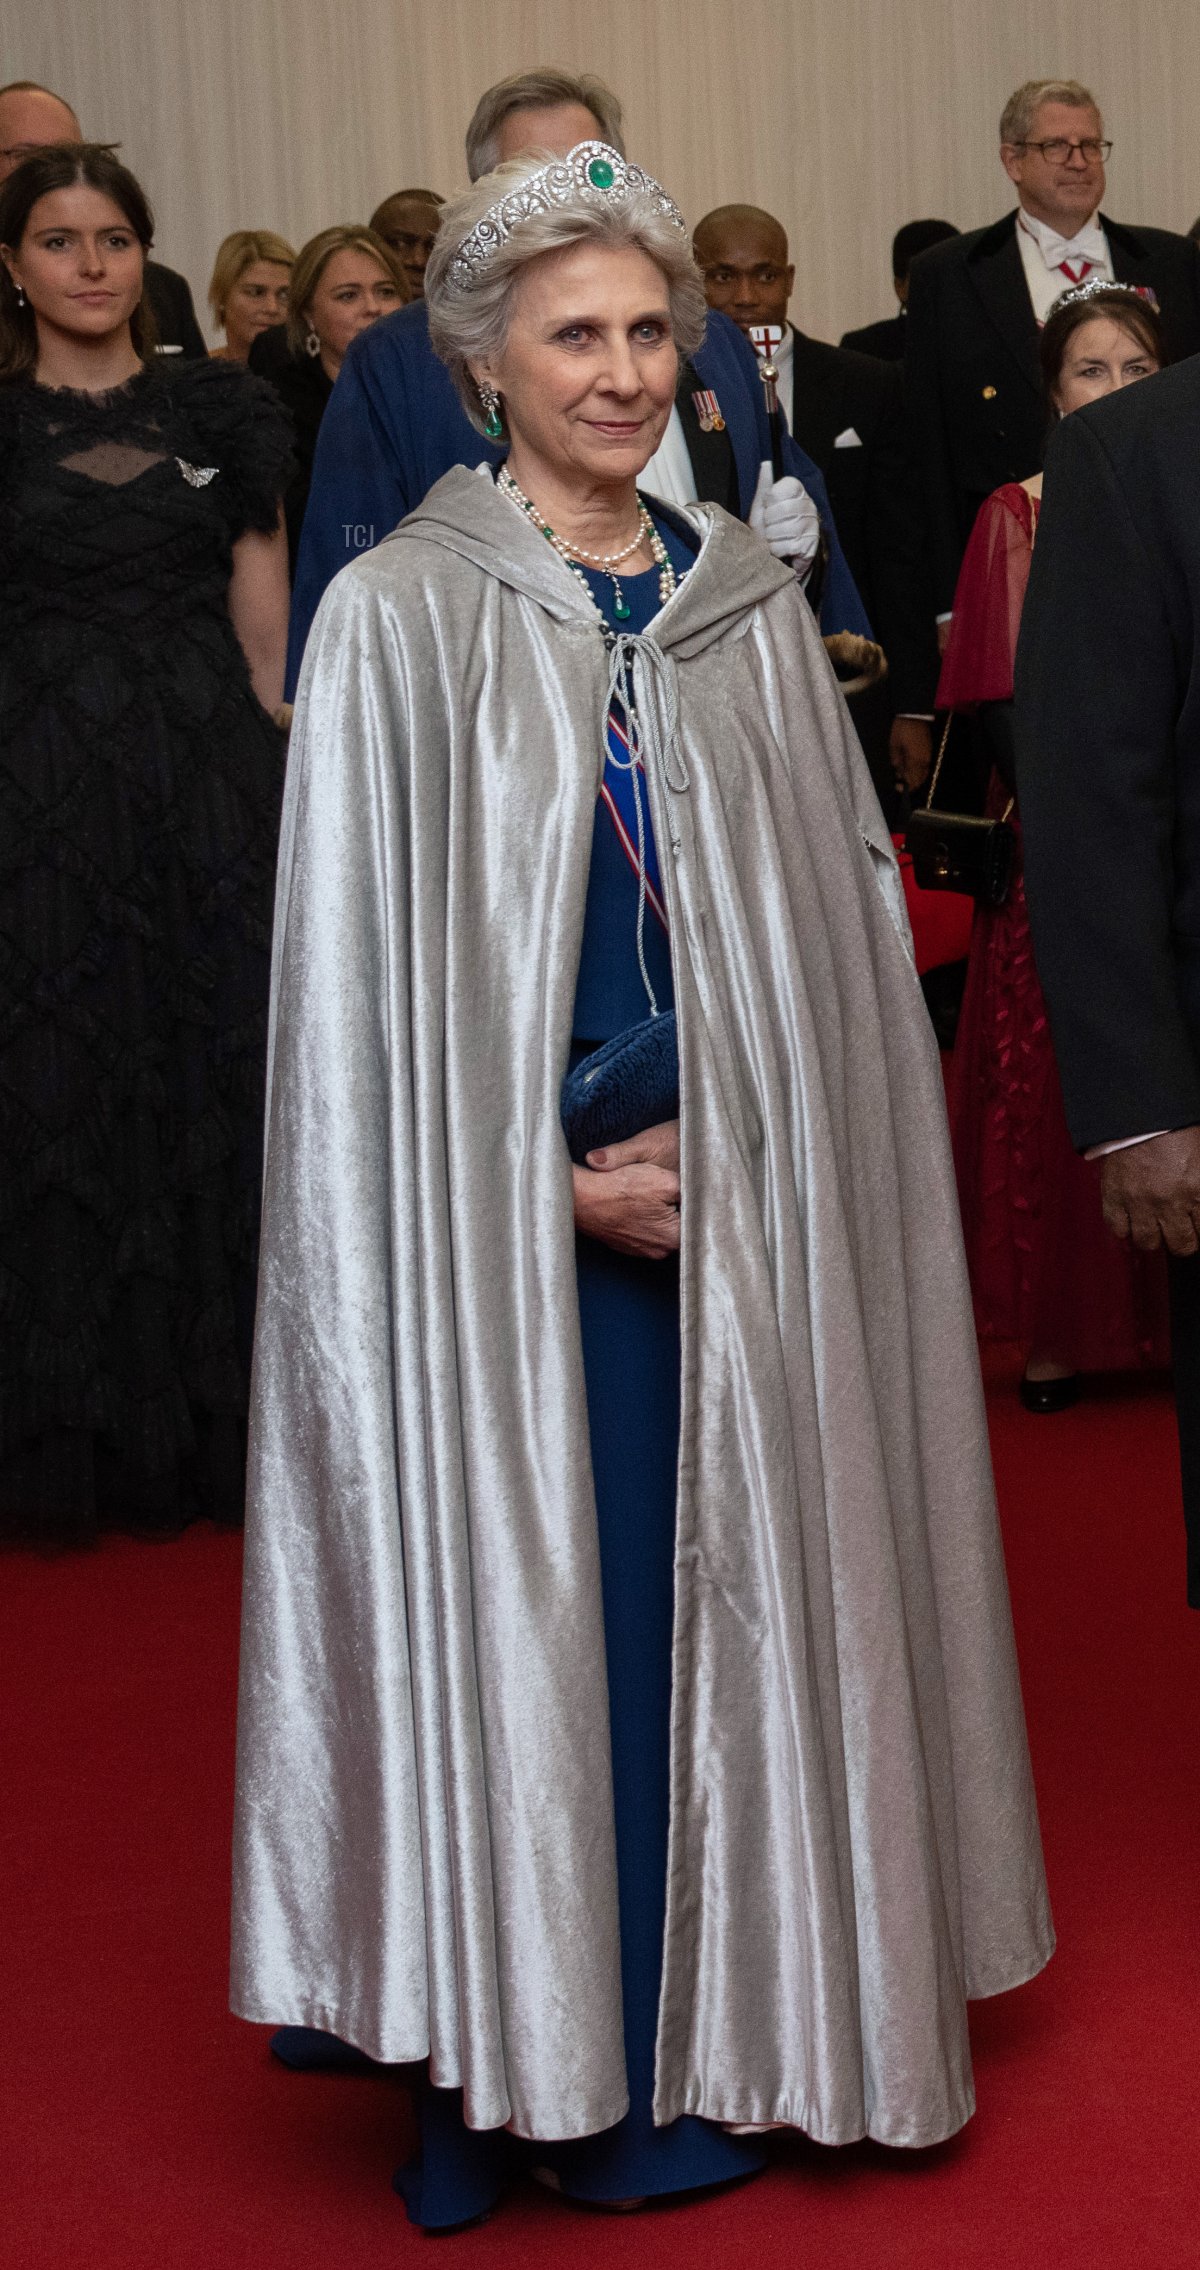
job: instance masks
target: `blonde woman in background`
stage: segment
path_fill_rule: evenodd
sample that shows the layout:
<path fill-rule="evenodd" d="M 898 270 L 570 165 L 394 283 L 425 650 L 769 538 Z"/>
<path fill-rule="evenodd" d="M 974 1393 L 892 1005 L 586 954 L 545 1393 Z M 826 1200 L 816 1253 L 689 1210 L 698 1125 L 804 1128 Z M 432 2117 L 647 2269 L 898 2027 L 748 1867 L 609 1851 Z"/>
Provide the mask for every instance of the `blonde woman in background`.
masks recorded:
<path fill-rule="evenodd" d="M 226 345 L 212 351 L 216 358 L 246 363 L 254 338 L 262 331 L 285 320 L 295 251 L 282 237 L 269 230 L 237 230 L 226 236 L 218 250 L 207 294 L 214 321 L 225 331 Z"/>
<path fill-rule="evenodd" d="M 260 332 L 251 345 L 249 367 L 274 385 L 291 416 L 295 431 L 295 471 L 285 499 L 290 564 L 294 568 L 321 420 L 344 357 L 355 337 L 379 318 L 404 304 L 405 290 L 398 261 L 386 243 L 369 228 L 358 224 L 331 226 L 309 240 L 295 257 L 286 320 Z"/>
<path fill-rule="evenodd" d="M 287 334 L 294 353 L 302 352 L 319 363 L 332 385 L 351 341 L 380 315 L 404 303 L 405 293 L 396 258 L 384 240 L 368 227 L 353 225 L 329 227 L 305 244 L 295 262 L 288 305 Z"/>

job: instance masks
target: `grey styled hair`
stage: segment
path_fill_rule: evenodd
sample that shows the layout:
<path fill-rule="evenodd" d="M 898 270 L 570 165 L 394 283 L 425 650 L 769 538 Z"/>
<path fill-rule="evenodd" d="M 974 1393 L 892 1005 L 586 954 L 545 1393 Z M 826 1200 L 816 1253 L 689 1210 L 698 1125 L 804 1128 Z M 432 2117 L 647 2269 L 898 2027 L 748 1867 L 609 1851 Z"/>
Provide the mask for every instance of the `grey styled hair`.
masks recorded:
<path fill-rule="evenodd" d="M 1027 140 L 1037 110 L 1043 103 L 1052 102 L 1075 108 L 1091 108 L 1100 117 L 1099 106 L 1091 92 L 1079 82 L 1067 78 L 1025 82 L 1009 99 L 1000 119 L 999 137 L 1002 145 L 1017 145 Z"/>
<path fill-rule="evenodd" d="M 494 171 L 498 162 L 497 134 L 505 118 L 518 109 L 547 109 L 576 104 L 588 110 L 597 121 L 599 138 L 626 155 L 622 135 L 622 106 L 617 96 L 602 80 L 590 74 L 576 75 L 554 67 L 542 67 L 509 76 L 486 90 L 478 102 L 466 133 L 466 154 L 469 178 L 473 182 Z"/>
<path fill-rule="evenodd" d="M 703 286 L 686 234 L 671 222 L 649 195 L 632 195 L 611 206 L 581 196 L 532 215 L 503 240 L 486 266 L 465 285 L 451 281 L 451 266 L 463 241 L 498 201 L 552 160 L 552 153 L 530 153 L 504 163 L 447 205 L 426 273 L 425 294 L 431 344 L 448 369 L 464 411 L 478 432 L 486 430 L 478 389 L 467 365 L 491 360 L 503 351 L 521 271 L 540 256 L 582 242 L 637 247 L 661 270 L 668 288 L 672 336 L 681 359 L 696 352 L 705 336 L 707 309 Z"/>

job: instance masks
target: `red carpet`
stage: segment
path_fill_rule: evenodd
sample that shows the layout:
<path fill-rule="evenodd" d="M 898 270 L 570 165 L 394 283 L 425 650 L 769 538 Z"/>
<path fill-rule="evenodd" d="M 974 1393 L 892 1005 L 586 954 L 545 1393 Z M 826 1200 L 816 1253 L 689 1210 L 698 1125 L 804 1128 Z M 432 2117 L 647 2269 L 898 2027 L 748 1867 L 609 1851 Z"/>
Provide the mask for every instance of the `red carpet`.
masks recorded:
<path fill-rule="evenodd" d="M 1027 1418 L 1016 1403 L 1014 1370 L 998 1366 L 990 1385 L 995 1451 L 1060 1951 L 1040 1981 L 974 2013 L 979 2114 L 953 2145 L 913 2157 L 862 2147 L 836 2153 L 790 2141 L 769 2173 L 743 2192 L 622 2220 L 580 2212 L 531 2190 L 477 2232 L 432 2242 L 411 2231 L 388 2182 L 407 2135 L 406 2097 L 395 2082 L 290 2076 L 268 2059 L 265 2036 L 224 2012 L 239 1540 L 200 1528 L 166 1547 L 114 1541 L 92 1556 L 0 1561 L 4 1704 L 4 1860 L 0 1931 L 9 2014 L 0 2103 L 0 2262 L 6 2270 L 367 2270 L 428 2256 L 463 2265 L 776 2264 L 826 2270 L 961 2270 L 964 2264 L 1063 2270 L 1200 2264 L 1195 2188 L 1200 2161 L 1200 1619 L 1185 1610 L 1174 1447 L 1166 1393 L 1134 1386 L 1052 1421 Z"/>

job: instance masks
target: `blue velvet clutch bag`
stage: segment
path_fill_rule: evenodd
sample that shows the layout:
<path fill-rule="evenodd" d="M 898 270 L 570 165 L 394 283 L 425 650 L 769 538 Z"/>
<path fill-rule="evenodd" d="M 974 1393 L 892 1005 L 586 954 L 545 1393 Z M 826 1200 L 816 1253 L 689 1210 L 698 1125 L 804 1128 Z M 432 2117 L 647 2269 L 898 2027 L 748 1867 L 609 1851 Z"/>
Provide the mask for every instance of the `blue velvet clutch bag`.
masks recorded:
<path fill-rule="evenodd" d="M 668 1011 L 626 1029 L 580 1062 L 564 1081 L 560 1101 L 561 1121 L 573 1162 L 584 1164 L 589 1151 L 626 1140 L 650 1127 L 677 1118 L 679 1110 L 679 1062 L 675 1011 Z"/>

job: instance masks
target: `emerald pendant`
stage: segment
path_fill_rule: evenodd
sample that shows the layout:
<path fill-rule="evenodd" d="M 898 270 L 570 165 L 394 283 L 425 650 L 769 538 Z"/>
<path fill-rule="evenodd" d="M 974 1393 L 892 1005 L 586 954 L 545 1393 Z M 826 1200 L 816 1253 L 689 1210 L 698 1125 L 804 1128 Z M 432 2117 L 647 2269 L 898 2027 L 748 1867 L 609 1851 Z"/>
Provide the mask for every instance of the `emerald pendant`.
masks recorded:
<path fill-rule="evenodd" d="M 622 621 L 626 620 L 630 617 L 631 609 L 614 578 L 614 596 L 613 613 L 617 620 Z"/>

